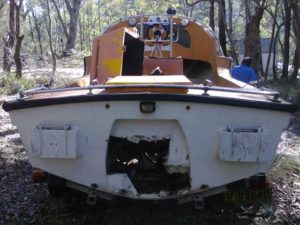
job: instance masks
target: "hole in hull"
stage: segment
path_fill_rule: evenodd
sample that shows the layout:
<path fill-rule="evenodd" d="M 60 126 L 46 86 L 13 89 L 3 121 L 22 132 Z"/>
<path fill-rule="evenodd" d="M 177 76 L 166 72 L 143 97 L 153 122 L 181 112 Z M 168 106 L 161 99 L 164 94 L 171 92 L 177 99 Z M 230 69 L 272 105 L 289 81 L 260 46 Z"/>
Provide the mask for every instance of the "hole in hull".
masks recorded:
<path fill-rule="evenodd" d="M 143 194 L 158 193 L 162 191 L 175 192 L 190 187 L 190 181 L 188 172 L 172 173 L 168 172 L 166 165 L 169 153 L 170 139 L 146 140 L 141 139 L 137 142 L 128 140 L 129 139 L 111 136 L 109 140 L 108 151 L 106 165 L 108 175 L 123 173 L 127 174 L 131 182 L 134 186 L 138 193 Z"/>

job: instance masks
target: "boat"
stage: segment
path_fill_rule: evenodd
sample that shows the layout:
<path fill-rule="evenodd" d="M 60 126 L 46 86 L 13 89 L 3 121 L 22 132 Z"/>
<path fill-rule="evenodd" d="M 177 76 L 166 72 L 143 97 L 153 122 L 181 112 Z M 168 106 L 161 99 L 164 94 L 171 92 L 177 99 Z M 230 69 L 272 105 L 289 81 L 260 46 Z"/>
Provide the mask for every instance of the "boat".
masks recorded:
<path fill-rule="evenodd" d="M 9 113 L 12 121 L 17 127 L 33 168 L 33 177 L 36 182 L 43 181 L 47 182 L 51 194 L 60 195 L 65 187 L 76 189 L 88 193 L 88 202 L 93 205 L 98 197 L 111 200 L 117 197 L 139 200 L 174 200 L 179 203 L 194 202 L 200 208 L 205 197 L 224 192 L 232 184 L 266 172 L 270 169 L 282 131 L 287 127 L 291 114 L 297 110 L 297 106 L 280 98 L 279 93 L 271 90 L 258 88 L 234 79 L 230 75 L 231 59 L 224 56 L 217 38 L 211 29 L 196 19 L 169 14 L 129 16 L 112 24 L 99 36 L 93 39 L 92 55 L 85 59 L 85 76 L 63 87 L 48 88 L 44 87 L 21 92 L 17 98 L 3 102 L 3 109 Z"/>

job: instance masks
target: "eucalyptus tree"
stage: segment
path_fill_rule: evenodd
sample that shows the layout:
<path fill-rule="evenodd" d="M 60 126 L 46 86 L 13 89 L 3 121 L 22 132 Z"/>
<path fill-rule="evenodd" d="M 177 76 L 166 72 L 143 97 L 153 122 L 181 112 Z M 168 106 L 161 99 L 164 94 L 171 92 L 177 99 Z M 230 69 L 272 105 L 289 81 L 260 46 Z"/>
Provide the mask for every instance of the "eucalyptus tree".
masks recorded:
<path fill-rule="evenodd" d="M 215 20 L 214 16 L 215 12 L 215 3 L 214 5 L 215 1 L 213 0 L 208 1 L 210 2 L 210 6 L 209 17 L 209 25 L 214 32 L 215 30 Z"/>
<path fill-rule="evenodd" d="M 283 0 L 283 5 L 285 16 L 284 33 L 284 37 L 283 56 L 283 66 L 281 79 L 283 79 L 288 80 L 289 68 L 290 50 L 290 46 L 291 20 L 291 1 L 289 0 Z"/>
<path fill-rule="evenodd" d="M 43 17 L 45 18 L 45 22 L 47 30 L 49 40 L 49 44 L 51 53 L 52 63 L 52 72 L 50 78 L 49 85 L 50 87 L 54 85 L 55 80 L 56 76 L 56 53 L 53 47 L 52 32 L 52 22 L 50 8 L 49 4 L 49 0 L 46 0 L 46 6 L 47 16 Z"/>
<path fill-rule="evenodd" d="M 225 0 L 185 0 L 185 4 L 189 6 L 193 6 L 199 3 L 204 2 L 209 2 L 210 4 L 210 12 L 209 23 L 212 29 L 214 30 L 214 17 L 213 15 L 215 10 L 214 9 L 214 2 L 217 2 L 218 4 L 218 17 L 219 37 L 219 41 L 225 56 L 227 55 L 226 40 L 226 13 Z"/>
<path fill-rule="evenodd" d="M 3 67 L 4 71 L 10 72 L 10 71 L 12 64 L 12 59 L 13 57 L 16 67 L 16 77 L 18 78 L 22 77 L 22 69 L 21 54 L 21 50 L 22 42 L 24 38 L 24 36 L 21 32 L 20 25 L 21 27 L 20 21 L 21 9 L 23 2 L 23 0 L 19 0 L 18 2 L 14 0 L 10 0 L 9 3 L 9 30 L 8 35 L 4 42 L 3 61 Z"/>
<path fill-rule="evenodd" d="M 36 40 L 34 39 L 36 39 L 34 34 L 34 30 L 32 22 L 32 19 L 30 13 L 28 15 L 28 19 L 30 32 L 31 40 L 34 46 L 34 53 L 37 53 L 38 52 L 36 44 Z"/>
<path fill-rule="evenodd" d="M 37 40 L 38 41 L 39 51 L 40 54 L 43 55 L 43 47 L 42 42 L 41 25 L 41 21 L 40 17 L 37 12 L 37 11 L 41 10 L 35 6 L 35 7 L 31 5 L 29 9 L 31 10 L 30 16 L 32 16 L 34 25 L 34 29 L 33 30 Z"/>
<path fill-rule="evenodd" d="M 245 56 L 250 56 L 252 59 L 254 69 L 261 75 L 264 76 L 264 73 L 262 63 L 261 41 L 260 30 L 260 25 L 265 11 L 269 3 L 269 0 L 244 0 L 246 25 L 245 30 Z"/>
<path fill-rule="evenodd" d="M 5 0 L 1 0 L 0 3 L 0 12 L 2 9 L 5 5 Z"/>
<path fill-rule="evenodd" d="M 69 28 L 68 30 L 67 25 L 63 19 L 61 15 L 61 12 L 57 4 L 56 0 L 52 0 L 52 2 L 56 10 L 59 19 L 63 27 L 63 30 L 65 35 L 67 39 L 66 48 L 66 50 L 75 49 L 76 45 L 77 32 L 78 26 L 78 22 L 80 13 L 79 13 L 81 5 L 82 1 L 84 0 L 66 0 L 64 1 L 69 15 Z"/>
<path fill-rule="evenodd" d="M 10 1 L 9 4 L 9 29 L 8 33 L 6 37 L 3 37 L 4 41 L 3 58 L 3 70 L 7 72 L 10 72 L 12 64 L 13 53 L 13 49 L 15 42 L 15 31 L 14 33 L 15 27 L 15 5 L 13 1 Z"/>
<path fill-rule="evenodd" d="M 215 3 L 217 3 L 218 9 L 218 33 L 220 44 L 224 53 L 225 56 L 231 56 L 236 64 L 238 64 L 238 57 L 235 49 L 233 37 L 233 31 L 232 10 L 233 4 L 232 0 L 227 1 L 223 0 L 185 0 L 185 4 L 189 6 L 193 6 L 197 4 L 205 2 L 209 2 L 210 3 L 209 10 L 209 25 L 213 31 L 214 29 L 215 31 Z M 228 5 L 229 15 L 228 22 L 229 20 L 229 25 L 227 25 L 227 24 L 226 1 Z M 230 49 L 230 51 L 228 51 L 227 39 Z"/>
<path fill-rule="evenodd" d="M 21 27 L 20 21 L 20 17 L 21 9 L 23 2 L 23 0 L 19 0 L 18 4 L 15 0 L 10 0 L 14 2 L 13 3 L 15 8 L 16 13 L 15 20 L 15 32 L 16 44 L 14 54 L 14 58 L 16 66 L 16 76 L 17 78 L 21 78 L 22 76 L 22 67 L 21 54 L 21 50 L 22 42 L 24 38 L 24 36 L 25 35 L 21 34 L 20 25 Z"/>
<path fill-rule="evenodd" d="M 300 63 L 300 2 L 299 2 L 296 0 L 291 0 L 291 6 L 293 14 L 293 20 L 292 25 L 293 23 L 293 29 L 295 37 L 295 46 L 296 44 L 294 55 L 293 64 L 293 68 L 294 68 L 292 76 L 292 80 L 297 80 L 297 77 L 299 73 Z"/>
<path fill-rule="evenodd" d="M 225 0 L 218 0 L 219 5 L 218 9 L 219 13 L 218 12 L 219 17 L 218 21 L 219 33 L 219 40 L 223 51 L 225 56 L 227 56 L 226 38 L 226 13 Z"/>
<path fill-rule="evenodd" d="M 270 38 L 269 52 L 267 60 L 266 69 L 264 75 L 264 80 L 266 81 L 269 73 L 269 69 L 271 60 L 272 53 L 273 55 L 273 63 L 274 65 L 275 64 L 276 50 L 276 39 L 277 41 L 276 32 L 277 19 L 279 4 L 279 0 L 276 0 L 274 10 L 271 9 L 267 10 L 271 17 L 273 21 L 272 23 L 271 40 Z M 273 79 L 277 79 L 276 70 L 274 66 L 273 64 Z"/>

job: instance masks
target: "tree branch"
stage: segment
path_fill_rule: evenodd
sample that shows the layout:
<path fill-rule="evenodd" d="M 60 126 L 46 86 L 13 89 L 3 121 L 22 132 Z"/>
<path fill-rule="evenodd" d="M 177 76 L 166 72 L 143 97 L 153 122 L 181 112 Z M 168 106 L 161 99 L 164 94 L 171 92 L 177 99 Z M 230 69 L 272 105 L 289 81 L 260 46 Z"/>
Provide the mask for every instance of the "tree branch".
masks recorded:
<path fill-rule="evenodd" d="M 64 22 L 60 13 L 59 9 L 55 0 L 52 0 L 52 2 L 56 10 L 58 17 L 58 18 L 62 25 L 64 33 L 67 38 L 69 37 L 69 34 L 66 26 Z"/>
<path fill-rule="evenodd" d="M 202 2 L 211 1 L 209 0 L 198 0 L 194 2 L 190 3 L 189 2 L 188 0 L 185 0 L 185 4 L 188 6 L 193 6 L 201 2 Z M 219 0 L 215 0 L 213 1 L 217 1 Z"/>
<path fill-rule="evenodd" d="M 20 8 L 22 4 L 23 0 L 20 0 L 18 5 L 15 1 L 16 0 L 12 0 L 12 1 L 16 8 Z"/>
<path fill-rule="evenodd" d="M 4 7 L 5 3 L 5 1 L 3 0 L 1 0 L 0 6 L 0 10 Z"/>
<path fill-rule="evenodd" d="M 70 4 L 69 0 L 65 0 L 65 1 L 67 8 L 67 9 L 69 12 L 73 10 L 73 9 Z"/>

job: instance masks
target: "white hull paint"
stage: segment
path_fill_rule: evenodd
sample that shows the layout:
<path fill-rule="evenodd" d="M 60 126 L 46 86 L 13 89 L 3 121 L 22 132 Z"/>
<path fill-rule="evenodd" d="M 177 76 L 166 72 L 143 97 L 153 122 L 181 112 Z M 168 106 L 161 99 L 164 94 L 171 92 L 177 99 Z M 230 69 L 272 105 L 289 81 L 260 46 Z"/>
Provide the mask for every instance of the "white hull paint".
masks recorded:
<path fill-rule="evenodd" d="M 97 183 L 98 190 L 115 195 L 121 195 L 132 198 L 143 199 L 162 199 L 164 194 L 138 194 L 126 174 L 119 174 L 107 175 L 106 163 L 109 135 L 127 138 L 132 140 L 138 136 L 149 139 L 170 138 L 171 142 L 168 159 L 168 163 L 177 165 L 181 163 L 188 167 L 190 176 L 190 189 L 167 196 L 171 198 L 203 191 L 203 187 L 210 189 L 222 186 L 241 179 L 269 170 L 280 138 L 281 133 L 288 123 L 289 119 L 289 113 L 276 111 L 220 105 L 199 103 L 171 102 L 156 102 L 156 112 L 147 114 L 140 112 L 140 101 L 110 101 L 106 102 L 94 102 L 65 104 L 15 110 L 10 112 L 13 123 L 18 127 L 24 146 L 28 152 L 29 158 L 33 167 L 41 169 L 75 183 L 88 187 Z M 220 153 L 221 133 L 228 128 L 246 129 L 261 128 L 267 141 L 265 159 L 264 161 L 246 162 L 233 162 L 221 160 Z M 77 141 L 77 158 L 60 158 L 42 157 L 34 150 L 36 129 L 38 125 L 57 126 L 69 125 L 78 131 L 76 135 Z M 124 188 L 128 191 L 121 193 Z"/>

